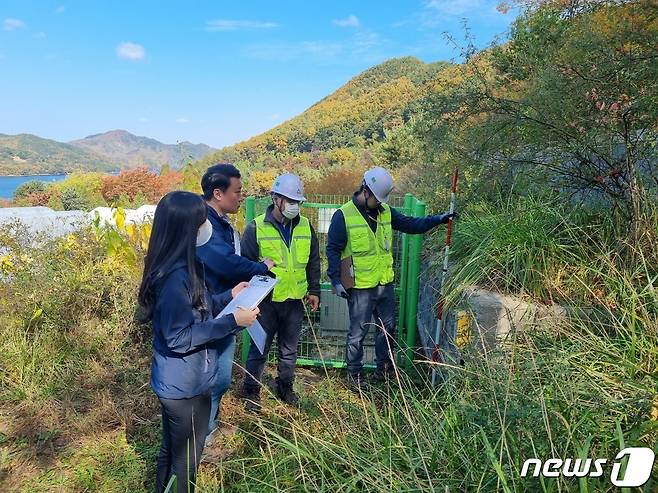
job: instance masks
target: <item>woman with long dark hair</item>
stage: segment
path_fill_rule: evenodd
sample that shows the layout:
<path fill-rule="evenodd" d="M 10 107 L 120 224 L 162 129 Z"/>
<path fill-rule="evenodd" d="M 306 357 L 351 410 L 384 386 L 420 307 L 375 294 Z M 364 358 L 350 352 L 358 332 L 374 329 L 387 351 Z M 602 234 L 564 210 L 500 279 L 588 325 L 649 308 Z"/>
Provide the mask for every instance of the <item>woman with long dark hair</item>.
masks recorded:
<path fill-rule="evenodd" d="M 163 196 L 156 209 L 139 295 L 142 322 L 152 321 L 153 333 L 153 354 L 151 370 L 151 385 L 161 403 L 163 430 L 161 447 L 157 462 L 156 485 L 158 493 L 164 491 L 173 473 L 177 477 L 178 493 L 194 491 L 197 467 L 202 453 L 207 432 L 211 402 L 210 391 L 217 355 L 212 342 L 235 334 L 255 321 L 260 310 L 240 309 L 233 314 L 214 318 L 248 283 L 241 283 L 231 290 L 220 294 L 210 294 L 205 284 L 202 266 L 196 260 L 196 247 L 208 241 L 213 230 L 207 219 L 207 209 L 201 197 L 189 192 L 176 191 Z"/>

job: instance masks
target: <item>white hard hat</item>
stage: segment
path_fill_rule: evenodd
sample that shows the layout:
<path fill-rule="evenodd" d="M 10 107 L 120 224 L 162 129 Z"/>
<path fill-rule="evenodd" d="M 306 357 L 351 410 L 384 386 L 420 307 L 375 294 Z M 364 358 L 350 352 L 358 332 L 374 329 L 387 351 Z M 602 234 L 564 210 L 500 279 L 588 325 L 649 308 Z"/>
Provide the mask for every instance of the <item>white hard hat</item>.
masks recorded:
<path fill-rule="evenodd" d="M 275 179 L 270 192 L 283 196 L 292 200 L 301 202 L 305 201 L 303 184 L 301 180 L 297 175 L 290 173 L 286 173 L 279 176 Z"/>
<path fill-rule="evenodd" d="M 394 187 L 393 179 L 388 171 L 381 167 L 375 167 L 368 170 L 364 174 L 364 183 L 373 194 L 379 202 L 386 203 Z"/>

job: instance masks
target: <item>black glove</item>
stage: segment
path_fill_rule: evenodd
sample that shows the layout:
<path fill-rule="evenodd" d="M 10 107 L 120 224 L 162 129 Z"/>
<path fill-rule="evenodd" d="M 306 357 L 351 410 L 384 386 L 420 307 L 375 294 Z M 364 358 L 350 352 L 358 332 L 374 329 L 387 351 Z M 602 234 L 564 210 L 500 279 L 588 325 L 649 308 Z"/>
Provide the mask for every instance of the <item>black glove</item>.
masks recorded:
<path fill-rule="evenodd" d="M 336 294 L 341 297 L 347 300 L 350 296 L 348 292 L 345 289 L 342 284 L 339 283 L 333 286 Z"/>
<path fill-rule="evenodd" d="M 452 218 L 456 219 L 458 216 L 457 212 L 453 212 L 453 213 L 446 212 L 446 213 L 436 215 L 435 217 L 438 219 L 438 224 L 444 224 L 446 223 Z"/>

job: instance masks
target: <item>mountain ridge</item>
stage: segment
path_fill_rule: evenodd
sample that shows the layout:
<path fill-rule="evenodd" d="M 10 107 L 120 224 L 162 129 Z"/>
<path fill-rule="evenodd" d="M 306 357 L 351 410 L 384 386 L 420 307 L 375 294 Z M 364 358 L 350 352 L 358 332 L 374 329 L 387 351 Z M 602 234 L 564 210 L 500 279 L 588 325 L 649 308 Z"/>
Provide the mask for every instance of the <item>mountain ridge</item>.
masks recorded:
<path fill-rule="evenodd" d="M 60 174 L 83 171 L 116 172 L 123 169 L 145 166 L 152 169 L 158 169 L 165 165 L 178 168 L 187 162 L 199 159 L 215 150 L 210 146 L 183 141 L 177 144 L 165 144 L 153 138 L 135 135 L 125 130 L 116 129 L 67 142 L 62 142 L 27 133 L 11 134 L 0 133 L 0 175 L 31 175 Z"/>
<path fill-rule="evenodd" d="M 149 137 L 136 135 L 122 129 L 115 129 L 103 133 L 91 135 L 68 143 L 72 145 L 109 158 L 114 162 L 121 162 L 126 167 L 130 168 L 144 166 L 151 168 L 159 168 L 166 164 L 174 168 L 178 168 L 189 160 L 194 161 L 215 150 L 205 144 L 194 144 L 187 141 L 182 141 L 176 144 L 166 144 Z"/>

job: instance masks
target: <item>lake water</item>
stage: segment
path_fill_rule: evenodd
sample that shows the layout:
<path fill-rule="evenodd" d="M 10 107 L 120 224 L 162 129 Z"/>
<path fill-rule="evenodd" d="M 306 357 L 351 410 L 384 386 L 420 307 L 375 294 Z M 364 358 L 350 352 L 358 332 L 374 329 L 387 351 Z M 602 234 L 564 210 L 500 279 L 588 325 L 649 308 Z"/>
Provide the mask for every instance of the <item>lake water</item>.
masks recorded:
<path fill-rule="evenodd" d="M 14 191 L 22 184 L 29 181 L 36 180 L 49 183 L 59 181 L 64 179 L 67 175 L 27 175 L 25 176 L 0 176 L 0 198 L 10 199 L 13 198 Z"/>

